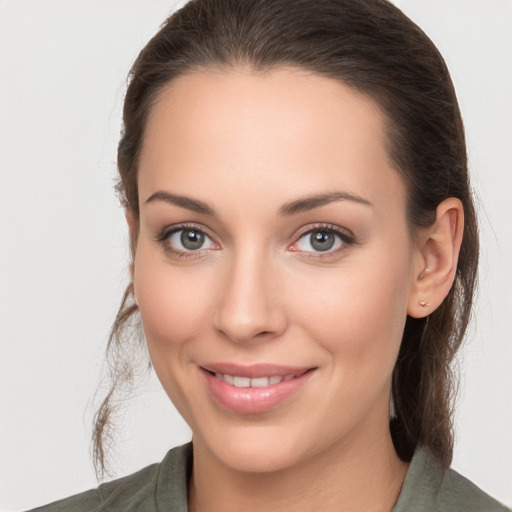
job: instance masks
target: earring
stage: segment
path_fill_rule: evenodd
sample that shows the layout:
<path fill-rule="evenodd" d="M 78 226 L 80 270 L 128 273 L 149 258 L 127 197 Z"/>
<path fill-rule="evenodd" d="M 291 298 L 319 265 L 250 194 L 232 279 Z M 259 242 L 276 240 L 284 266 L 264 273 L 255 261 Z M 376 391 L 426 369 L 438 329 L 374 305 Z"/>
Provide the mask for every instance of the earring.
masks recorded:
<path fill-rule="evenodd" d="M 419 301 L 420 306 L 424 308 L 428 308 L 430 305 L 428 301 L 421 299 Z"/>

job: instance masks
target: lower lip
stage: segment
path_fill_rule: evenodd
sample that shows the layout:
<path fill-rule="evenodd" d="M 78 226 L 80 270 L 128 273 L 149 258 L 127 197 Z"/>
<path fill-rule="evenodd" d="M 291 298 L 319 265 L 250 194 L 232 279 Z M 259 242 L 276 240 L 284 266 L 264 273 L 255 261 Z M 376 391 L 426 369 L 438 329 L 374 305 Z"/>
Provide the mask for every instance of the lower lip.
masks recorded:
<path fill-rule="evenodd" d="M 205 370 L 201 369 L 202 373 L 205 377 L 209 391 L 214 398 L 222 407 L 236 413 L 245 414 L 256 414 L 265 412 L 277 407 L 297 393 L 315 372 L 310 370 L 299 376 L 293 379 L 264 387 L 248 387 L 242 388 L 231 385 L 224 381 L 217 378 Z"/>

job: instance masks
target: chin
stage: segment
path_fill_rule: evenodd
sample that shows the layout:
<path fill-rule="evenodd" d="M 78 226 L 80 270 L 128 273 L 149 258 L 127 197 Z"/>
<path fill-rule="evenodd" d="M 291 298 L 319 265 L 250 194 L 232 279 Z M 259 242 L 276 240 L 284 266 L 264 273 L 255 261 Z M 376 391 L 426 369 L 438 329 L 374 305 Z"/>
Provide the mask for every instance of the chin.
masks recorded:
<path fill-rule="evenodd" d="M 224 448 L 219 455 L 223 463 L 234 471 L 245 473 L 272 473 L 291 468 L 298 462 L 299 458 L 297 452 L 290 448 L 281 447 L 277 450 L 276 447 L 258 446 L 234 446 L 228 450 Z"/>
<path fill-rule="evenodd" d="M 200 444 L 199 449 L 205 449 L 220 463 L 231 470 L 246 473 L 271 473 L 289 469 L 296 465 L 305 461 L 314 454 L 308 453 L 307 440 L 307 435 L 296 433 L 282 425 L 270 425 L 239 425 L 234 428 L 225 428 L 219 436 L 215 431 L 210 431 L 202 438 L 194 435 L 194 445 Z M 322 449 L 316 443 L 315 448 Z"/>

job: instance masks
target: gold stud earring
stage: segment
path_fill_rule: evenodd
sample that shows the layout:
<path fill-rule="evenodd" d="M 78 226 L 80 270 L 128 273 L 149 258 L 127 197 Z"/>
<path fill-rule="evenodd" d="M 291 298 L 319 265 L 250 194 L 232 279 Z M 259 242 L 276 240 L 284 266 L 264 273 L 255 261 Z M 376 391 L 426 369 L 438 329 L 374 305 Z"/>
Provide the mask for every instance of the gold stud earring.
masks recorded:
<path fill-rule="evenodd" d="M 428 308 L 430 305 L 428 301 L 421 299 L 419 301 L 420 306 L 424 308 Z"/>

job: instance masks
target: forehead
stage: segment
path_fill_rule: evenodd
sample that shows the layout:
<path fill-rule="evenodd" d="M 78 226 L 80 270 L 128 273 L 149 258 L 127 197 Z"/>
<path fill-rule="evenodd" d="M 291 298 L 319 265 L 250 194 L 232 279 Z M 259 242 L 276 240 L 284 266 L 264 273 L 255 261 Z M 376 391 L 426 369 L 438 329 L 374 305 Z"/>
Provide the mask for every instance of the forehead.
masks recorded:
<path fill-rule="evenodd" d="M 309 192 L 327 191 L 335 185 L 359 195 L 366 193 L 379 195 L 385 183 L 392 193 L 403 193 L 401 179 L 391 166 L 386 149 L 385 117 L 373 100 L 338 81 L 295 68 L 283 68 L 260 73 L 249 70 L 200 71 L 181 76 L 173 81 L 163 90 L 148 117 L 139 168 L 139 187 L 142 200 L 158 188 L 184 188 L 183 192 L 197 191 L 195 196 L 209 193 L 213 180 L 217 184 L 227 181 L 235 189 L 241 190 L 245 187 L 265 188 L 269 198 L 285 189 L 291 195 L 303 195 Z"/>

